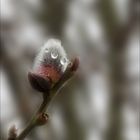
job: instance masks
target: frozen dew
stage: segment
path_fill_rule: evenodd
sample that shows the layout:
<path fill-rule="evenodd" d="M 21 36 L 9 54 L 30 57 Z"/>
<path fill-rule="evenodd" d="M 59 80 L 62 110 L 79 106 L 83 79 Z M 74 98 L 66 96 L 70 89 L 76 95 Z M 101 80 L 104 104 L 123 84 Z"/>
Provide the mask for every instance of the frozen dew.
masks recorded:
<path fill-rule="evenodd" d="M 55 50 L 54 49 L 51 53 L 51 57 L 54 59 L 56 59 L 58 56 L 58 52 Z"/>
<path fill-rule="evenodd" d="M 65 58 L 61 58 L 60 62 L 63 66 L 64 65 L 69 61 Z"/>

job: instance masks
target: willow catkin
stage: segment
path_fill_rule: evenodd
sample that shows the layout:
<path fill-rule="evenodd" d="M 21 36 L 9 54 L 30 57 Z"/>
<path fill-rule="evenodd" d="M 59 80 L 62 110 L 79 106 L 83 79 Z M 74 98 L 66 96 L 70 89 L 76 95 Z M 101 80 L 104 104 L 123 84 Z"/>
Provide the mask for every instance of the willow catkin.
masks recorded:
<path fill-rule="evenodd" d="M 34 63 L 33 72 L 39 74 L 44 77 L 48 77 L 54 83 L 56 83 L 60 78 L 65 71 L 67 67 L 70 62 L 67 57 L 67 55 L 63 47 L 62 46 L 60 41 L 56 39 L 49 39 L 44 45 L 41 49 L 36 58 Z"/>

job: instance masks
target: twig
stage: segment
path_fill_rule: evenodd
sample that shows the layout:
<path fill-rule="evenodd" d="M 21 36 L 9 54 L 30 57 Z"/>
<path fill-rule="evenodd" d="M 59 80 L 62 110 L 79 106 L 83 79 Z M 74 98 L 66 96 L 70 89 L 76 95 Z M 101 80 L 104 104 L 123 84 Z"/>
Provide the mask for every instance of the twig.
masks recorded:
<path fill-rule="evenodd" d="M 43 120 L 40 119 L 40 115 L 43 115 L 45 110 L 46 110 L 48 103 L 49 105 L 50 99 L 49 100 L 48 96 L 44 98 L 43 97 L 43 101 L 37 112 L 33 118 L 31 120 L 27 126 L 16 139 L 17 140 L 21 140 L 25 138 L 30 132 L 30 131 L 41 123 L 43 123 L 41 121 Z"/>

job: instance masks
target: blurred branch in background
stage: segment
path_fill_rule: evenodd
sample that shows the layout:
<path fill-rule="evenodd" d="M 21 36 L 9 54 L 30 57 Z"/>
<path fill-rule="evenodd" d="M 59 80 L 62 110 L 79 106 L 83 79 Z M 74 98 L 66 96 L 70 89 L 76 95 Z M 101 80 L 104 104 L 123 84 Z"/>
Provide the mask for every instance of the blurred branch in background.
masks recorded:
<path fill-rule="evenodd" d="M 111 91 L 110 95 L 111 99 L 110 110 L 110 121 L 109 128 L 107 132 L 107 140 L 113 140 L 111 139 L 118 140 L 123 140 L 122 133 L 123 124 L 122 113 L 122 107 L 124 104 L 124 98 L 125 100 L 124 93 L 124 86 L 126 79 L 126 74 L 125 67 L 126 67 L 124 58 L 127 47 L 127 42 L 131 33 L 132 33 L 132 28 L 134 28 L 137 23 L 138 15 L 137 11 L 136 10 L 136 6 L 140 3 L 136 0 L 135 1 L 131 0 L 129 5 L 130 7 L 130 16 L 128 21 L 129 22 L 124 25 L 120 25 L 118 21 L 119 21 L 115 10 L 113 1 L 109 0 L 103 0 L 105 1 L 100 1 L 100 10 L 104 28 L 106 32 L 106 34 L 110 47 L 109 61 L 110 61 L 111 85 Z"/>
<path fill-rule="evenodd" d="M 59 1 L 53 0 L 41 0 L 41 5 L 42 7 L 39 15 L 38 16 L 40 17 L 37 17 L 43 25 L 46 33 L 49 32 L 49 35 L 52 36 L 56 37 L 60 39 L 62 38 L 63 32 L 63 27 L 65 23 L 67 15 L 67 6 L 69 2 L 69 0 L 65 1 L 67 0 L 57 0 Z"/>

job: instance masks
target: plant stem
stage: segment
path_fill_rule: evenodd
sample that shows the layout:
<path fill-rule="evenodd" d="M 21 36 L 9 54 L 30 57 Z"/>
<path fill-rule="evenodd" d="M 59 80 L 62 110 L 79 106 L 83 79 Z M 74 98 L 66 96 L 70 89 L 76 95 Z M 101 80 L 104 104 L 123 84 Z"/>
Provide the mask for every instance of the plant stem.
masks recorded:
<path fill-rule="evenodd" d="M 40 107 L 37 112 L 37 114 L 44 112 L 48 106 L 51 100 L 51 98 L 49 94 L 47 93 L 49 96 L 44 96 L 43 101 Z M 45 93 L 44 92 L 44 94 L 45 94 Z"/>
<path fill-rule="evenodd" d="M 39 108 L 37 112 L 33 117 L 29 123 L 26 127 L 16 139 L 17 140 L 22 140 L 29 134 L 31 130 L 37 126 L 37 117 L 40 113 L 44 113 L 46 109 L 47 108 L 49 103 L 50 103 L 51 99 L 50 96 L 44 96 L 43 101 Z M 48 93 L 45 94 L 50 95 Z"/>

